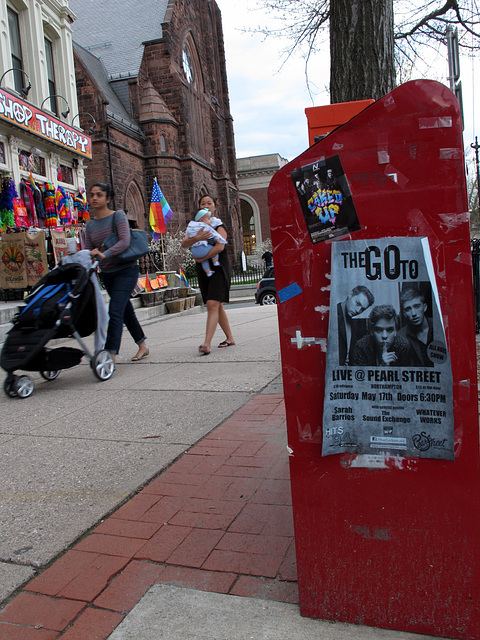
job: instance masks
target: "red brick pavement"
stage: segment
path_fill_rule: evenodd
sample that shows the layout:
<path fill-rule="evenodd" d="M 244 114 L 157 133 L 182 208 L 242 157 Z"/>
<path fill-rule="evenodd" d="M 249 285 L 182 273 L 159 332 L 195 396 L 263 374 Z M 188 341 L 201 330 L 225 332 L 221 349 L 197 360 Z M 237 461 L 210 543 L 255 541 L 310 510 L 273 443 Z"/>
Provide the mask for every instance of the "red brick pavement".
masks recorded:
<path fill-rule="evenodd" d="M 298 602 L 293 526 L 286 445 L 286 430 L 283 395 L 258 395 L 198 444 L 28 584 L 0 613 L 0 640 L 104 640 L 154 583 L 167 583 L 225 594 L 264 598 L 293 603 Z"/>

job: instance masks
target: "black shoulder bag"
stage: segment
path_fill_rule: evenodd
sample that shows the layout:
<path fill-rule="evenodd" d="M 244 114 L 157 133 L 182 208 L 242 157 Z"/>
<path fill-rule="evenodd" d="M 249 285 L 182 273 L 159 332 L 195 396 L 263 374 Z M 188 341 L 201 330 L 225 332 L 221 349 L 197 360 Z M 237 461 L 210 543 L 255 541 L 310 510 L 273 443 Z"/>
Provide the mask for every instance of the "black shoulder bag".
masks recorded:
<path fill-rule="evenodd" d="M 149 246 L 147 233 L 145 231 L 137 229 L 130 229 L 130 243 L 126 250 L 118 255 L 112 256 L 112 259 L 119 263 L 125 263 L 135 261 L 149 252 Z M 115 225 L 116 211 L 114 212 L 112 223 L 112 233 L 107 237 L 103 243 L 102 247 L 105 251 L 110 248 L 118 242 L 118 238 Z"/>

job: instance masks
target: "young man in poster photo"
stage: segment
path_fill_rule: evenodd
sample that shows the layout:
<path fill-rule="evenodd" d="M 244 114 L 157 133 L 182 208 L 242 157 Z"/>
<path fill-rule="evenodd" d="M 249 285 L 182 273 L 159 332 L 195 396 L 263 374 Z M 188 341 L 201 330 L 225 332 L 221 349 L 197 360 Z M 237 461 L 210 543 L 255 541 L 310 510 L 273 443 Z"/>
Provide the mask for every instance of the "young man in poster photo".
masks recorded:
<path fill-rule="evenodd" d="M 427 306 L 424 295 L 420 289 L 415 287 L 405 287 L 400 294 L 400 302 L 402 313 L 406 321 L 406 325 L 399 331 L 399 335 L 403 336 L 408 339 L 411 349 L 411 366 L 424 367 L 430 367 L 434 366 L 432 361 L 428 357 L 428 346 L 433 340 L 433 325 L 432 320 L 426 317 Z"/>
<path fill-rule="evenodd" d="M 375 306 L 369 314 L 369 333 L 359 340 L 353 348 L 351 360 L 352 366 L 409 366 L 411 363 L 409 342 L 406 338 L 397 334 L 397 312 L 391 304 Z"/>
<path fill-rule="evenodd" d="M 353 288 L 346 300 L 337 304 L 337 317 L 338 335 L 339 357 L 339 366 L 351 364 L 349 362 L 351 351 L 357 340 L 363 336 L 364 332 L 354 318 L 371 306 L 374 302 L 374 296 L 367 287 L 360 285 Z"/>

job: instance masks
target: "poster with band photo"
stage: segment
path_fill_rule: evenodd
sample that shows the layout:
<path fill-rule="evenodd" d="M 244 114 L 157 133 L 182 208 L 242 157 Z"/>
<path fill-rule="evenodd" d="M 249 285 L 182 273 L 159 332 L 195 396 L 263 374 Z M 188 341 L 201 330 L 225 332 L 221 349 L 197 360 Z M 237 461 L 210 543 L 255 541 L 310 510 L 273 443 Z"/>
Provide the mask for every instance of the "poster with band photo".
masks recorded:
<path fill-rule="evenodd" d="M 348 182 L 343 170 L 339 155 L 326 159 L 321 159 L 292 172 L 291 176 L 303 211 L 310 237 L 313 243 L 345 235 L 361 228 L 359 222 Z"/>
<path fill-rule="evenodd" d="M 332 282 L 326 365 L 322 455 L 347 453 L 454 460 L 453 382 L 435 277 L 427 238 L 412 238 L 408 237 L 336 242 L 332 244 Z"/>

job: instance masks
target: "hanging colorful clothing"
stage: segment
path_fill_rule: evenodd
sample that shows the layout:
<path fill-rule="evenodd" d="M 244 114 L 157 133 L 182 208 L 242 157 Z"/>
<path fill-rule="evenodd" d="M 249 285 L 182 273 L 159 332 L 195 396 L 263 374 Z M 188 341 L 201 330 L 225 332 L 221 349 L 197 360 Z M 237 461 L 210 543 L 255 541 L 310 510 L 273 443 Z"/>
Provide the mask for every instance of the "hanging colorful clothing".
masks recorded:
<path fill-rule="evenodd" d="M 9 227 L 13 227 L 15 223 L 14 218 L 14 205 L 13 200 L 18 197 L 14 181 L 11 177 L 5 177 L 2 182 L 2 189 L 0 193 L 0 221 L 2 230 L 5 230 Z"/>
<path fill-rule="evenodd" d="M 22 199 L 20 198 L 13 198 L 14 214 L 14 218 L 15 226 L 18 227 L 28 228 L 30 225 L 30 223 L 26 207 Z"/>
<path fill-rule="evenodd" d="M 60 218 L 60 222 L 65 225 L 67 224 L 71 224 L 72 220 L 70 208 L 68 195 L 65 189 L 59 186 L 56 190 L 56 207 L 57 213 Z"/>
<path fill-rule="evenodd" d="M 78 219 L 79 222 L 86 222 L 90 220 L 88 205 L 85 188 L 81 188 L 78 195 L 74 198 L 74 204 L 77 211 Z"/>
<path fill-rule="evenodd" d="M 42 187 L 44 205 L 46 214 L 45 225 L 47 227 L 54 227 L 58 226 L 59 222 L 56 209 L 55 202 L 55 189 L 53 183 L 45 182 Z"/>
<path fill-rule="evenodd" d="M 23 179 L 22 178 L 20 185 L 20 195 L 22 199 L 26 209 L 29 221 L 29 226 L 37 227 L 38 223 L 33 193 L 30 183 Z"/>
<path fill-rule="evenodd" d="M 29 178 L 31 190 L 32 190 L 35 207 L 37 218 L 37 224 L 40 228 L 45 226 L 45 210 L 44 206 L 42 193 L 36 184 L 31 171 Z"/>
<path fill-rule="evenodd" d="M 77 224 L 78 222 L 78 214 L 76 209 L 74 205 L 74 197 L 73 193 L 67 191 L 67 195 L 70 213 L 71 219 L 71 223 L 73 224 Z"/>

